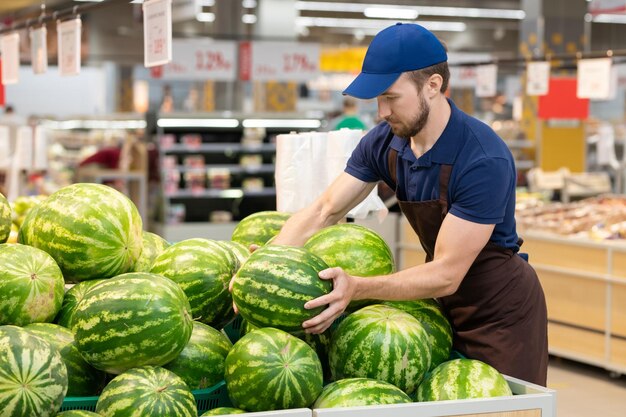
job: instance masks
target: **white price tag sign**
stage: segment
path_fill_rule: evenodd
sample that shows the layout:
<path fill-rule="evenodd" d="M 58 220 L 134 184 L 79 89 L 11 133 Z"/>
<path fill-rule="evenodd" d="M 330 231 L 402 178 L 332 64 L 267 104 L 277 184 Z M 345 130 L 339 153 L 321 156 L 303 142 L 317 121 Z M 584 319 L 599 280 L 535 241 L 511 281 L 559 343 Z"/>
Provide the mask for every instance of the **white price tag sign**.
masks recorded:
<path fill-rule="evenodd" d="M 161 78 L 168 80 L 202 80 L 235 81 L 237 73 L 236 59 L 237 55 L 237 43 L 233 41 L 214 41 L 203 39 L 173 39 L 173 58 L 171 63 L 164 66 Z"/>
<path fill-rule="evenodd" d="M 19 33 L 11 33 L 10 34 L 4 35 L 0 37 L 0 52 L 2 60 L 2 82 L 4 85 L 15 84 L 19 81 Z"/>
<path fill-rule="evenodd" d="M 529 62 L 527 65 L 527 72 L 526 93 L 530 96 L 542 96 L 548 94 L 549 89 L 550 67 L 550 62 Z"/>
<path fill-rule="evenodd" d="M 144 25 L 144 63 L 145 67 L 151 67 L 168 63 L 172 60 L 172 0 L 148 0 L 143 3 Z"/>
<path fill-rule="evenodd" d="M 612 74 L 612 58 L 600 58 L 598 59 L 583 59 L 578 61 L 577 80 L 577 98 L 602 99 L 610 98 Z"/>
<path fill-rule="evenodd" d="M 601 14 L 622 14 L 626 12 L 626 0 L 591 0 L 589 3 L 589 12 L 594 15 Z"/>
<path fill-rule="evenodd" d="M 498 68 L 496 64 L 491 64 L 487 65 L 476 66 L 476 76 L 477 74 L 475 92 L 477 97 L 494 97 L 497 92 L 497 74 Z"/>
<path fill-rule="evenodd" d="M 45 26 L 30 30 L 31 52 L 31 59 L 33 71 L 36 74 L 42 74 L 46 72 L 48 67 L 47 46 L 47 30 Z"/>
<path fill-rule="evenodd" d="M 320 55 L 319 44 L 275 42 L 252 42 L 251 77 L 252 80 L 263 81 L 307 81 L 317 77 L 320 73 L 319 65 Z"/>
<path fill-rule="evenodd" d="M 81 32 L 82 24 L 80 18 L 57 23 L 58 43 L 58 65 L 61 76 L 74 75 L 79 75 L 81 66 Z"/>

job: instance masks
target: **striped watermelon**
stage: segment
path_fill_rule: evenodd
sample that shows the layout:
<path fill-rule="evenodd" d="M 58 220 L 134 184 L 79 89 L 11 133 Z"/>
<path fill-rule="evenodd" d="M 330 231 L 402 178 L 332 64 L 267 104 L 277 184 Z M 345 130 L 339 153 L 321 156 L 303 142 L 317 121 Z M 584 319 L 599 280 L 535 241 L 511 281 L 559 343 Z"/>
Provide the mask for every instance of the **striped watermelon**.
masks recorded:
<path fill-rule="evenodd" d="M 0 412 L 3 417 L 44 417 L 55 416 L 60 409 L 67 389 L 67 370 L 58 351 L 45 341 L 16 326 L 0 326 Z"/>
<path fill-rule="evenodd" d="M 238 242 L 222 240 L 217 242 L 227 248 L 231 250 L 238 260 L 239 266 L 243 265 L 249 256 L 250 254 L 249 248 Z"/>
<path fill-rule="evenodd" d="M 421 324 L 411 315 L 398 309 L 383 305 L 371 305 L 349 315 L 341 322 L 333 334 L 329 354 L 330 367 L 333 380 L 356 377 L 372 378 L 391 383 L 410 395 L 414 393 L 430 366 L 431 358 L 430 346 L 426 332 Z"/>
<path fill-rule="evenodd" d="M 56 417 L 101 417 L 101 415 L 90 411 L 84 410 L 68 410 L 57 414 Z"/>
<path fill-rule="evenodd" d="M 363 277 L 385 275 L 395 271 L 393 255 L 389 247 L 381 236 L 369 228 L 352 223 L 346 223 L 323 228 L 315 234 L 305 243 L 304 247 L 323 259 L 331 267 L 340 267 L 351 275 Z M 355 300 L 350 303 L 347 310 L 352 311 L 374 302 L 370 300 Z"/>
<path fill-rule="evenodd" d="M 142 251 L 142 221 L 137 209 L 130 199 L 111 187 L 98 184 L 72 184 L 54 193 L 29 212 L 19 232 L 18 242 L 39 248 L 47 252 L 56 260 L 67 281 L 79 281 L 98 278 L 107 278 L 130 271 Z"/>
<path fill-rule="evenodd" d="M 96 412 L 104 417 L 154 417 L 158 416 L 197 417 L 197 410 L 195 398 L 183 380 L 170 371 L 160 367 L 150 366 L 131 369 L 117 376 L 105 387 L 96 404 Z"/>
<path fill-rule="evenodd" d="M 23 328 L 32 334 L 45 340 L 60 352 L 64 363 L 67 369 L 68 379 L 68 388 L 66 396 L 88 396 L 97 395 L 104 386 L 105 380 L 105 373 L 94 368 L 85 361 L 76 347 L 74 340 L 74 334 L 69 330 L 56 324 L 44 323 L 34 323 Z"/>
<path fill-rule="evenodd" d="M 250 215 L 241 220 L 234 229 L 232 235 L 231 240 L 242 244 L 247 248 L 253 244 L 262 246 L 279 233 L 286 220 L 290 217 L 290 214 L 276 211 L 262 211 Z"/>
<path fill-rule="evenodd" d="M 446 317 L 437 301 L 433 299 L 423 299 L 425 300 L 403 301 L 388 301 L 383 304 L 398 308 L 414 316 L 424 327 L 428 335 L 431 346 L 432 357 L 430 370 L 449 359 L 452 346 L 453 334 L 451 325 Z"/>
<path fill-rule="evenodd" d="M 469 359 L 455 359 L 443 363 L 433 370 L 420 385 L 417 392 L 418 401 L 436 401 L 507 396 L 512 395 L 511 390 L 503 376 L 494 368 L 481 361 Z"/>
<path fill-rule="evenodd" d="M 219 407 L 211 410 L 207 411 L 201 415 L 201 417 L 212 416 L 216 416 L 232 414 L 237 414 L 246 413 L 246 411 L 244 410 L 239 409 L 230 407 Z"/>
<path fill-rule="evenodd" d="M 75 311 L 78 304 L 84 297 L 89 290 L 105 280 L 90 280 L 88 281 L 84 281 L 72 286 L 69 290 L 66 291 L 61 308 L 54 321 L 61 326 L 71 329 L 73 317 Z"/>
<path fill-rule="evenodd" d="M 156 257 L 160 254 L 171 245 L 163 238 L 153 233 L 145 231 L 142 231 L 142 236 L 143 248 L 140 256 L 134 265 L 133 270 L 135 272 L 149 272 Z"/>
<path fill-rule="evenodd" d="M 87 361 L 97 368 L 113 374 L 119 374 L 128 369 L 145 365 L 164 365 L 177 357 L 190 339 L 193 325 L 190 313 L 190 307 L 185 295 L 179 286 L 172 281 L 159 275 L 146 273 L 128 273 L 107 280 L 92 288 L 80 302 L 75 310 L 72 329 L 75 333 L 76 346 Z"/>
<path fill-rule="evenodd" d="M 216 328 L 221 328 L 233 318 L 232 298 L 228 289 L 229 283 L 237 268 L 237 261 L 233 253 L 213 240 L 195 238 L 182 241 L 171 246 L 162 252 L 156 259 L 151 269 L 152 273 L 162 275 L 176 282 L 184 291 L 190 302 L 193 319 L 197 320 Z"/>
<path fill-rule="evenodd" d="M 330 408 L 351 407 L 408 403 L 412 402 L 411 398 L 401 390 L 392 384 L 382 381 L 365 378 L 349 378 L 337 381 L 327 385 L 313 405 L 313 409 Z"/>
<path fill-rule="evenodd" d="M 209 326 L 199 322 L 194 321 L 192 335 L 189 341 L 178 357 L 163 367 L 170 370 L 183 379 L 190 389 L 195 390 L 211 387 L 223 380 L 224 374 L 224 362 L 229 351 L 232 347 L 232 344 L 228 338 L 219 331 L 214 329 Z"/>
<path fill-rule="evenodd" d="M 230 399 L 235 407 L 250 411 L 262 411 L 293 408 L 308 407 L 313 403 L 322 390 L 323 378 L 321 364 L 314 350 L 301 340 L 283 331 L 273 328 L 263 328 L 248 333 L 233 346 L 226 359 L 225 380 Z"/>
<path fill-rule="evenodd" d="M 2 193 L 0 193 L 0 244 L 4 243 L 8 240 L 11 230 L 12 218 L 12 214 L 10 204 Z"/>
<path fill-rule="evenodd" d="M 305 302 L 331 292 L 332 282 L 320 279 L 318 273 L 327 267 L 323 260 L 302 248 L 273 245 L 260 248 L 252 253 L 246 262 L 238 271 L 233 282 L 232 297 L 242 317 L 257 327 L 275 327 L 287 331 L 302 331 L 302 322 L 319 314 L 324 307 L 308 310 L 304 308 Z"/>
<path fill-rule="evenodd" d="M 19 244 L 9 245 L 3 244 L 0 253 L 0 293 L 0 324 L 12 324 L 21 326 L 31 323 L 52 321 L 60 309 L 63 301 L 64 291 L 64 280 L 60 269 L 52 257 L 45 252 L 36 248 Z"/>

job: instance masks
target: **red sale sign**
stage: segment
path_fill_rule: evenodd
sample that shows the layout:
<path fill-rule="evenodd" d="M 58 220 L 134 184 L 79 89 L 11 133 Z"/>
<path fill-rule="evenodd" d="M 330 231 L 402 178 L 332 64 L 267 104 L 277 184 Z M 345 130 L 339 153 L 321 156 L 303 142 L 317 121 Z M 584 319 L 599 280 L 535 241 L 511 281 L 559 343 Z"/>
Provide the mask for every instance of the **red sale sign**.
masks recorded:
<path fill-rule="evenodd" d="M 286 42 L 252 42 L 250 79 L 260 81 L 305 81 L 317 77 L 320 73 L 319 65 L 320 55 L 319 45 L 315 44 Z"/>
<path fill-rule="evenodd" d="M 203 80 L 232 81 L 236 80 L 237 69 L 236 65 L 237 43 L 232 41 L 216 41 L 209 39 L 174 39 L 172 43 L 173 47 L 173 58 L 171 63 L 163 66 L 159 78 L 167 80 Z"/>

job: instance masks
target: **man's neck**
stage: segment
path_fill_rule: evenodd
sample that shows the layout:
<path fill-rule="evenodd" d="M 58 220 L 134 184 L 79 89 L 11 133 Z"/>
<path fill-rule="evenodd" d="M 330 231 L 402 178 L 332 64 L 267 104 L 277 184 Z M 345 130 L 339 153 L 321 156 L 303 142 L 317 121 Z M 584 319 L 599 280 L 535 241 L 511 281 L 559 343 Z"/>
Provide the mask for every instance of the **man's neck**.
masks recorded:
<path fill-rule="evenodd" d="M 411 148 L 416 157 L 418 158 L 432 148 L 445 129 L 449 120 L 451 113 L 451 108 L 445 96 L 440 94 L 433 101 L 431 105 L 428 121 L 422 130 L 415 136 L 411 138 Z"/>

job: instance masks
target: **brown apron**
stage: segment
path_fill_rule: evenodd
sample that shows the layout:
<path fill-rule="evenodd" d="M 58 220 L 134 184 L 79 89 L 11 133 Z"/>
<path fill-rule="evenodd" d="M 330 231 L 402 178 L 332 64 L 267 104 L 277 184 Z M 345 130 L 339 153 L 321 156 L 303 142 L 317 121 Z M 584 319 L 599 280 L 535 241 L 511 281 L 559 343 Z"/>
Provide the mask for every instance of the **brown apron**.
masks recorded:
<path fill-rule="evenodd" d="M 489 364 L 504 374 L 540 385 L 546 386 L 548 358 L 547 333 L 547 312 L 543 290 L 533 268 L 512 250 L 488 242 L 478 255 L 455 294 L 438 299 L 453 325 L 454 333 L 453 348 L 469 358 L 480 360 Z M 440 190 L 439 199 L 421 202 L 399 201 L 400 208 L 417 234 L 426 253 L 426 262 L 433 261 L 435 244 L 442 222 L 448 211 L 447 194 L 452 165 L 441 165 L 439 181 Z M 388 162 L 391 176 L 398 196 L 396 168 L 398 151 L 390 149 Z"/>

